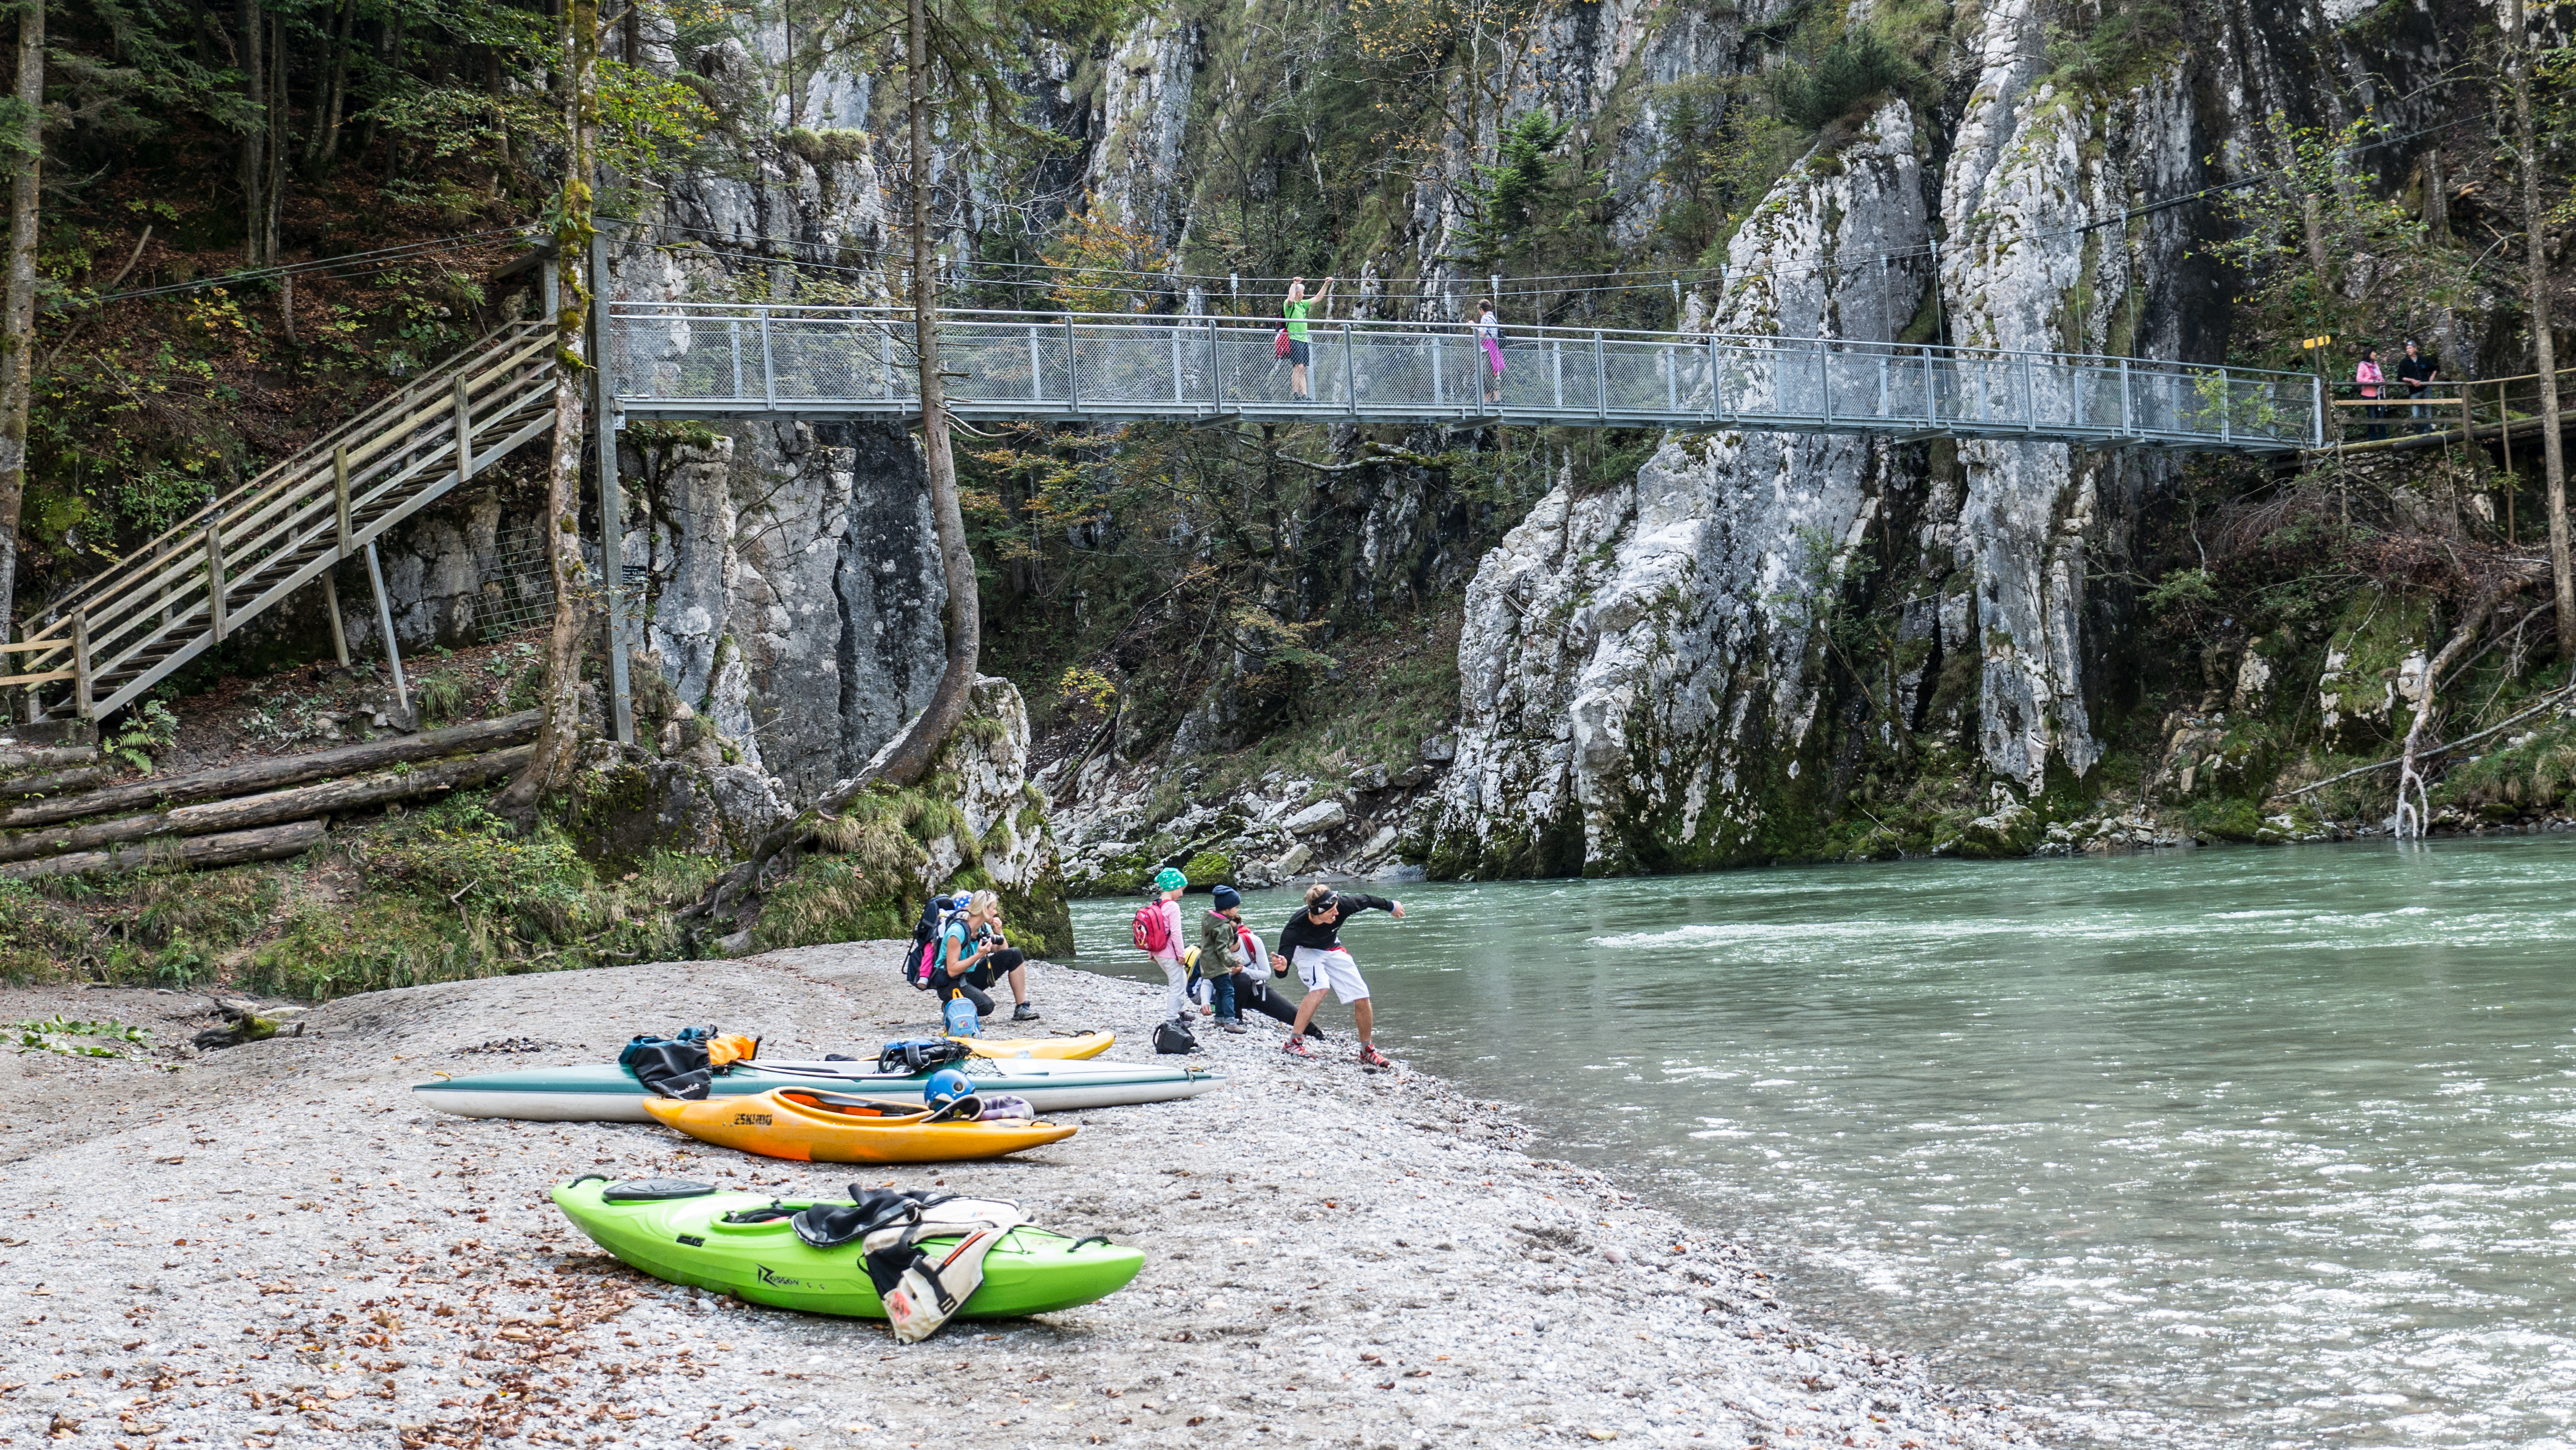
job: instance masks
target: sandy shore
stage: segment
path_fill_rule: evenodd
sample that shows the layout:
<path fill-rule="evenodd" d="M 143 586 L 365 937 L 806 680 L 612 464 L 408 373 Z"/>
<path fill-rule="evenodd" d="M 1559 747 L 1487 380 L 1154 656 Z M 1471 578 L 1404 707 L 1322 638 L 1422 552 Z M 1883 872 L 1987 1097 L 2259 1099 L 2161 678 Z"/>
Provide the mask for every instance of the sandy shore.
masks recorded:
<path fill-rule="evenodd" d="M 1323 1062 L 1287 1060 L 1273 1026 L 1207 1040 L 1230 1085 L 1192 1102 L 1076 1113 L 1077 1137 L 1013 1161 L 905 1171 L 901 1179 L 1021 1201 L 1039 1223 L 1145 1245 L 1150 1262 L 1136 1284 L 1102 1303 L 1032 1321 L 955 1326 L 919 1346 L 897 1346 L 880 1326 L 747 1307 L 645 1278 L 597 1252 L 544 1199 L 548 1185 L 579 1172 L 680 1175 L 792 1194 L 839 1195 L 852 1171 L 734 1157 L 653 1126 L 462 1121 L 422 1108 L 405 1088 L 432 1073 L 602 1059 L 630 1035 L 699 1021 L 762 1034 L 777 1056 L 861 1051 L 928 1016 L 882 944 L 859 943 L 722 963 L 671 964 L 460 983 L 352 998 L 313 1009 L 304 1035 L 181 1060 L 92 1061 L 23 1053 L 10 1064 L 11 1133 L 0 1155 L 0 1443 L 106 1447 L 479 1444 L 825 1446 L 1322 1444 L 1397 1447 L 1602 1441 L 1920 1450 L 2028 1439 L 2029 1421 L 1924 1381 L 1905 1360 L 1824 1333 L 1772 1298 L 1758 1264 L 1599 1179 L 1527 1156 L 1517 1122 L 1423 1074 L 1360 1072 L 1342 1039 Z M 1115 1028 L 1118 1057 L 1143 1057 L 1160 990 L 1040 964 L 1034 990 L 1051 1029 Z M 202 1023 L 203 1000 L 147 991 L 0 992 L 5 1017 L 120 1017 L 175 1043 Z"/>

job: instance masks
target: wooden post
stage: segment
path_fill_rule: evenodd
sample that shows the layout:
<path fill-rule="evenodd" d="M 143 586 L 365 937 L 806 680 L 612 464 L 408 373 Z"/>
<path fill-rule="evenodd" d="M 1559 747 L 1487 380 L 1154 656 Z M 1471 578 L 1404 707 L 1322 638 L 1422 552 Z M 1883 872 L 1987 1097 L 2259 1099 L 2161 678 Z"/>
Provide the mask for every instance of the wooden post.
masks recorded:
<path fill-rule="evenodd" d="M 344 561 L 350 557 L 354 547 L 351 508 L 349 470 L 347 448 L 343 445 L 334 449 L 334 488 L 338 543 L 338 559 Z M 345 649 L 341 657 L 343 665 L 347 662 Z"/>
<path fill-rule="evenodd" d="M 75 608 L 70 619 L 72 641 L 76 715 L 80 720 L 89 721 L 93 719 L 93 687 L 88 634 L 85 609 Z"/>
<path fill-rule="evenodd" d="M 344 625 L 336 595 L 335 567 L 324 570 L 320 580 L 323 592 L 337 664 L 343 669 L 349 668 L 351 662 Z"/>
<path fill-rule="evenodd" d="M 227 622 L 225 608 L 225 575 L 219 524 L 210 522 L 206 527 L 204 536 L 207 567 L 210 621 L 214 642 L 223 643 L 227 634 Z"/>
<path fill-rule="evenodd" d="M 399 705 L 406 718 L 410 715 L 407 686 L 403 672 L 376 546 L 371 540 L 364 548 L 377 609 L 382 642 Z"/>
<path fill-rule="evenodd" d="M 461 486 L 470 479 L 473 472 L 473 459 L 472 454 L 473 434 L 466 380 L 461 370 L 453 383 L 453 408 L 458 481 Z"/>

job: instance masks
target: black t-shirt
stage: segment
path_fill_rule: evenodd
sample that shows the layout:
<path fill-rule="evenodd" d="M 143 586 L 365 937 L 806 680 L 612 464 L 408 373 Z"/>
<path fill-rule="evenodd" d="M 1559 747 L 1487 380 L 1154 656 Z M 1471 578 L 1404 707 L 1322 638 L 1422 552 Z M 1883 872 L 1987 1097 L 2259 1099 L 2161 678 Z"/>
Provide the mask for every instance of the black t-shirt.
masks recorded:
<path fill-rule="evenodd" d="M 1331 925 L 1322 925 L 1311 921 L 1307 912 L 1301 908 L 1284 926 L 1278 939 L 1279 953 L 1282 958 L 1293 962 L 1295 950 L 1300 947 L 1329 950 L 1339 947 L 1338 926 L 1355 912 L 1369 909 L 1392 910 L 1394 902 L 1361 893 L 1338 892 L 1339 912 Z"/>
<path fill-rule="evenodd" d="M 2396 379 L 2409 385 L 2410 394 L 2419 395 L 2425 391 L 2425 386 L 2434 378 L 2436 370 L 2432 362 L 2420 356 L 2401 358 L 2395 370 Z"/>

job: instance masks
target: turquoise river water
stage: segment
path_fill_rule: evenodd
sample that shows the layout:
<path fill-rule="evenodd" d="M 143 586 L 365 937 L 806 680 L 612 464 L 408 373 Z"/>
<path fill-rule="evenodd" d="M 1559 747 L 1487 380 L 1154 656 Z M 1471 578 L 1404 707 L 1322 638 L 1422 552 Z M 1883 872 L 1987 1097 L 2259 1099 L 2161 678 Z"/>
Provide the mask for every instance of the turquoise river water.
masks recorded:
<path fill-rule="evenodd" d="M 1758 1246 L 1790 1273 L 1793 1301 L 1857 1335 L 1928 1358 L 1941 1376 L 2060 1410 L 2075 1439 L 2094 1411 L 2147 1411 L 2173 1420 L 2171 1444 L 2555 1447 L 2576 1441 L 2576 840 L 2520 839 L 2160 853 L 2123 858 L 1791 868 L 1644 880 L 1405 886 L 1406 921 L 1370 914 L 1344 930 L 1377 995 L 1382 1046 L 1477 1093 L 1548 1112 L 1541 1152 L 1609 1168 L 1679 1212 Z M 1131 901 L 1076 902 L 1080 965 L 1130 976 L 1146 965 L 1126 942 Z M 1274 935 L 1290 898 L 1256 892 L 1248 914 Z M 1328 1003 L 1323 1020 L 1347 1052 L 1348 1014 Z"/>

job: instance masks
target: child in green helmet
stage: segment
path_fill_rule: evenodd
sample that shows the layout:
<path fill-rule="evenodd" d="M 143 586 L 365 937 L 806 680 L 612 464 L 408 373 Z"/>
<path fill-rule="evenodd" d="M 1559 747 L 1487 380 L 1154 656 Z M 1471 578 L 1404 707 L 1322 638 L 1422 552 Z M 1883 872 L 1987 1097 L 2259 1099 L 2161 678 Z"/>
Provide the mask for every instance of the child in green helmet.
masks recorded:
<path fill-rule="evenodd" d="M 1158 899 L 1152 908 L 1165 916 L 1167 926 L 1162 939 L 1169 945 L 1166 951 L 1148 953 L 1162 969 L 1167 979 L 1167 1020 L 1187 1024 L 1190 1018 L 1188 991 L 1188 971 L 1183 958 L 1185 937 L 1181 910 L 1178 903 L 1188 884 L 1186 876 L 1178 868 L 1164 867 L 1156 875 L 1152 886 Z"/>

